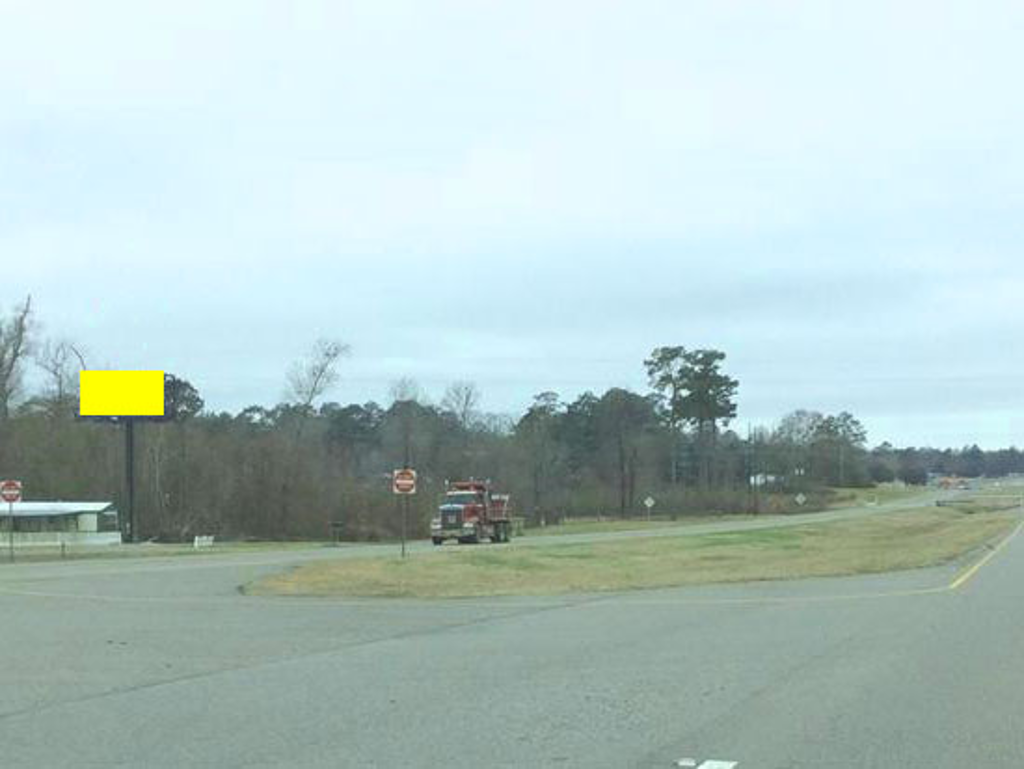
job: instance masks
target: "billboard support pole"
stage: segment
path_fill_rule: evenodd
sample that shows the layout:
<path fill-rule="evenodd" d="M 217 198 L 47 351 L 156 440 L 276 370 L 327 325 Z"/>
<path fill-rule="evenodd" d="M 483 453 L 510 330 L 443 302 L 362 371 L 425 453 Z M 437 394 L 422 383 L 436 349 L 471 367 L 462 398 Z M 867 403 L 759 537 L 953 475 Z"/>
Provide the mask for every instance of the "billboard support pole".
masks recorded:
<path fill-rule="evenodd" d="M 125 457 L 126 499 L 127 507 L 126 516 L 126 528 L 123 539 L 130 543 L 136 542 L 135 511 L 134 498 L 135 494 L 134 461 L 134 424 L 135 420 L 128 416 L 125 420 Z"/>

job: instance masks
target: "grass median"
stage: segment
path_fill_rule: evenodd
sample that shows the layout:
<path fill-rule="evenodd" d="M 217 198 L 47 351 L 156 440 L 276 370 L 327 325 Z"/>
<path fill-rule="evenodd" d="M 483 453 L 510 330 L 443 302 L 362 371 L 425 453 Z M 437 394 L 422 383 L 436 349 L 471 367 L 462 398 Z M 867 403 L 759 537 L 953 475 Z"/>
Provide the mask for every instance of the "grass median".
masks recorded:
<path fill-rule="evenodd" d="M 1012 511 L 970 513 L 954 508 L 929 507 L 847 521 L 689 536 L 632 539 L 538 547 L 490 546 L 446 547 L 435 552 L 405 558 L 355 558 L 316 562 L 246 585 L 245 592 L 258 595 L 445 598 L 614 591 L 714 583 L 857 574 L 916 568 L 946 562 L 1008 533 L 1020 516 Z"/>
<path fill-rule="evenodd" d="M 751 520 L 757 517 L 750 514 L 721 514 L 717 515 L 679 515 L 675 521 L 665 516 L 658 516 L 649 521 L 645 518 L 619 519 L 575 518 L 542 527 L 530 527 L 525 530 L 522 536 L 531 538 L 535 537 L 614 532 L 654 530 L 664 528 L 739 520 Z"/>
<path fill-rule="evenodd" d="M 913 502 L 915 497 L 924 497 L 935 490 L 921 486 L 909 486 L 901 484 L 880 484 L 874 487 L 856 488 L 832 488 L 834 495 L 829 507 L 845 507 L 884 504 L 908 501 Z"/>

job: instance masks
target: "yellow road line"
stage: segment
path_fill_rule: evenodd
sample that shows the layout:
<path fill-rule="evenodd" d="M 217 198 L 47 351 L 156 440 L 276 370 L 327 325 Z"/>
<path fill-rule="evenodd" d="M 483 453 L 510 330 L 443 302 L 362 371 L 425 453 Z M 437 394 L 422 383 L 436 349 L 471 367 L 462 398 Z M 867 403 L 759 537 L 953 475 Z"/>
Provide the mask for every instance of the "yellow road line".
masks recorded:
<path fill-rule="evenodd" d="M 1023 520 L 1013 531 L 988 553 L 958 576 L 949 584 L 948 590 L 953 591 L 958 589 L 964 585 L 979 572 L 982 567 L 986 564 L 1018 534 L 1024 526 Z"/>
<path fill-rule="evenodd" d="M 778 596 L 705 598 L 624 598 L 620 605 L 624 607 L 643 605 L 693 605 L 704 606 L 727 605 L 780 605 L 814 603 L 827 603 L 841 601 L 909 597 L 945 593 L 949 591 L 946 585 L 893 591 L 884 591 L 872 593 L 860 593 L 817 595 L 802 596 L 798 595 Z M 599 609 L 603 603 L 609 603 L 619 597 L 615 596 L 608 599 L 598 599 L 593 602 L 579 605 L 583 608 L 594 606 Z"/>

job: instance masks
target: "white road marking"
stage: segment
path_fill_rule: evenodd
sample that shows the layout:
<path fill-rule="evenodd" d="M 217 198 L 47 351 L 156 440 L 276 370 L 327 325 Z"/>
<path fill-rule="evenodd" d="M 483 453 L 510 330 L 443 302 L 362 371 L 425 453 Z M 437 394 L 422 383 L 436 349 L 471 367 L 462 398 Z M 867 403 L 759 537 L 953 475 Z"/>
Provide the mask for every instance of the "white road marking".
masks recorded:
<path fill-rule="evenodd" d="M 697 767 L 698 763 L 696 759 L 688 758 L 681 758 L 676 762 L 676 766 L 689 769 L 693 769 Z"/>
<path fill-rule="evenodd" d="M 697 759 L 689 758 L 681 758 L 676 761 L 676 766 L 685 769 L 734 769 L 738 764 L 738 762 L 712 759 L 699 763 Z"/>

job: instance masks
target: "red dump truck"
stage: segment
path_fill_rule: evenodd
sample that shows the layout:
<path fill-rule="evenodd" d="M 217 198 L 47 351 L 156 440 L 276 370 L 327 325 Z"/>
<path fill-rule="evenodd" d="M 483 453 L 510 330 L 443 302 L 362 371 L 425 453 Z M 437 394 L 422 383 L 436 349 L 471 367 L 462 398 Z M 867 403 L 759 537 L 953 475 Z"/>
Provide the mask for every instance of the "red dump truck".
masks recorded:
<path fill-rule="evenodd" d="M 510 541 L 512 527 L 508 494 L 497 494 L 492 491 L 489 481 L 470 480 L 446 483 L 446 491 L 437 513 L 431 522 L 431 535 L 434 545 L 442 545 L 447 539 L 454 539 L 463 544 L 477 543 L 486 538 L 493 543 Z"/>

